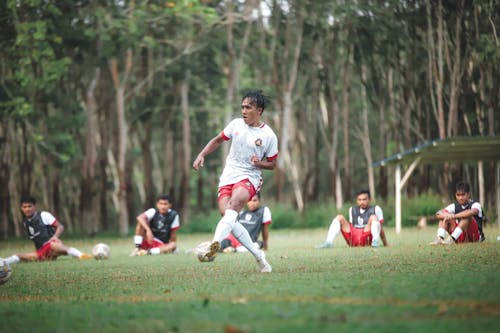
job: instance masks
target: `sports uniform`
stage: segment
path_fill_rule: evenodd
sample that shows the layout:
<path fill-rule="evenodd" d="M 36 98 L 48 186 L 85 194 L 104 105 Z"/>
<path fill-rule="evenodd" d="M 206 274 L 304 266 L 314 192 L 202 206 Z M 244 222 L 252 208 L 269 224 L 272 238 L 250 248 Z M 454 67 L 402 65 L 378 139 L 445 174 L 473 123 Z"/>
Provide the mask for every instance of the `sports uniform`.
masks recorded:
<path fill-rule="evenodd" d="M 57 219 L 50 213 L 45 211 L 40 212 L 35 212 L 34 215 L 30 218 L 25 219 L 23 223 L 28 234 L 30 238 L 34 243 L 39 260 L 43 260 L 52 259 L 52 248 L 51 244 L 58 241 L 57 240 L 53 240 L 49 242 L 50 238 L 55 234 L 54 228 L 56 228 L 58 223 Z"/>
<path fill-rule="evenodd" d="M 154 237 L 152 242 L 148 242 L 145 238 L 142 241 L 140 248 L 146 250 L 161 246 L 168 243 L 170 239 L 170 235 L 172 230 L 176 230 L 180 228 L 179 215 L 175 210 L 169 209 L 166 215 L 163 215 L 159 213 L 158 209 L 154 208 L 151 208 L 143 213 L 147 218 L 149 225 Z"/>
<path fill-rule="evenodd" d="M 247 210 L 240 213 L 238 217 L 238 222 L 246 228 L 249 233 L 252 240 L 255 244 L 257 242 L 263 227 L 263 225 L 272 223 L 271 213 L 270 209 L 266 206 L 264 206 L 252 211 Z M 237 249 L 243 245 L 232 235 L 234 234 L 230 234 L 221 244 L 222 251 L 229 246 Z M 261 246 L 259 243 L 259 249 Z"/>
<path fill-rule="evenodd" d="M 231 121 L 224 129 L 221 134 L 225 141 L 232 140 L 231 148 L 227 157 L 224 169 L 220 177 L 218 195 L 219 200 L 224 197 L 231 196 L 232 187 L 243 186 L 250 192 L 250 199 L 261 188 L 262 182 L 262 170 L 251 163 L 250 157 L 255 155 L 261 160 L 265 159 L 272 160 L 276 159 L 278 155 L 278 143 L 276 135 L 270 127 L 263 123 L 259 127 L 248 126 L 241 117 Z"/>
<path fill-rule="evenodd" d="M 364 231 L 367 224 L 371 215 L 376 215 L 379 222 L 383 225 L 383 213 L 381 208 L 377 205 L 378 206 L 370 206 L 366 209 L 362 209 L 358 206 L 352 207 L 349 210 L 350 233 L 343 230 L 341 230 L 342 234 L 348 245 L 354 247 L 361 246 L 365 246 L 369 245 L 372 241 L 372 234 L 370 230 Z"/>
<path fill-rule="evenodd" d="M 457 243 L 476 242 L 480 241 L 481 237 L 480 231 L 478 226 L 478 222 L 482 222 L 483 216 L 482 208 L 480 203 L 469 200 L 466 205 L 461 205 L 457 202 L 451 204 L 444 208 L 444 212 L 451 214 L 457 214 L 465 210 L 472 209 L 474 208 L 478 210 L 478 215 L 471 217 L 468 227 L 455 241 Z M 452 233 L 459 224 L 459 220 L 457 218 L 451 226 L 450 233 Z"/>

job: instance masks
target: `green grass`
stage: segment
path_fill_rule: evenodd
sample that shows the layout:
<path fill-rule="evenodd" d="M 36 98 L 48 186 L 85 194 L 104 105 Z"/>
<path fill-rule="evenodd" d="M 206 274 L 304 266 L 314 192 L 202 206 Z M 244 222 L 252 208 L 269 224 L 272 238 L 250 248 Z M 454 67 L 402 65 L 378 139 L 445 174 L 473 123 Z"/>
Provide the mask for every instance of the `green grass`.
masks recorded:
<path fill-rule="evenodd" d="M 435 232 L 434 226 L 426 230 L 404 229 L 402 234 L 396 236 L 391 229 L 386 230 L 391 246 L 387 248 L 348 248 L 340 236 L 333 249 L 317 250 L 313 246 L 324 240 L 326 230 L 271 230 L 270 247 L 267 256 L 273 267 L 272 274 L 260 274 L 250 254 L 220 254 L 213 263 L 199 263 L 192 254 L 186 254 L 185 250 L 211 238 L 211 234 L 179 235 L 180 254 L 129 258 L 132 239 L 97 238 L 65 241 L 70 245 L 89 251 L 94 243 L 103 241 L 112 247 L 111 259 L 103 261 L 79 261 L 65 256 L 53 262 L 13 264 L 12 279 L 0 287 L 0 311 L 2 332 L 277 332 L 500 332 L 500 242 L 495 241 L 500 232 L 496 227 L 486 230 L 488 239 L 485 243 L 435 247 L 427 246 Z M 30 241 L 0 242 L 0 256 L 4 257 L 14 252 L 32 250 Z"/>

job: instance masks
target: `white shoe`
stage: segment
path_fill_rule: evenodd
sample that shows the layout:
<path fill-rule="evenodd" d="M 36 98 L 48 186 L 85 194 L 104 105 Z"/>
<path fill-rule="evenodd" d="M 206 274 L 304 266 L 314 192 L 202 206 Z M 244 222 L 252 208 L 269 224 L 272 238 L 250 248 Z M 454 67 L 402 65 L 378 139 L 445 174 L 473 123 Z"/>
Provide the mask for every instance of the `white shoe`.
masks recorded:
<path fill-rule="evenodd" d="M 445 240 L 440 237 L 436 237 L 434 241 L 430 242 L 429 245 L 442 245 L 446 242 L 443 241 Z"/>
<path fill-rule="evenodd" d="M 198 260 L 201 262 L 210 262 L 214 260 L 216 256 L 220 249 L 220 243 L 217 241 L 213 241 L 207 248 L 203 250 L 198 253 Z"/>
<path fill-rule="evenodd" d="M 261 274 L 262 273 L 268 273 L 272 272 L 272 268 L 270 264 L 266 260 L 264 251 L 261 251 L 261 259 L 257 261 L 257 262 L 259 266 Z"/>
<path fill-rule="evenodd" d="M 141 249 L 136 247 L 130 254 L 129 256 L 138 256 L 138 253 L 139 251 Z"/>
<path fill-rule="evenodd" d="M 324 242 L 314 248 L 319 249 L 329 248 L 333 247 L 333 243 L 326 241 Z"/>

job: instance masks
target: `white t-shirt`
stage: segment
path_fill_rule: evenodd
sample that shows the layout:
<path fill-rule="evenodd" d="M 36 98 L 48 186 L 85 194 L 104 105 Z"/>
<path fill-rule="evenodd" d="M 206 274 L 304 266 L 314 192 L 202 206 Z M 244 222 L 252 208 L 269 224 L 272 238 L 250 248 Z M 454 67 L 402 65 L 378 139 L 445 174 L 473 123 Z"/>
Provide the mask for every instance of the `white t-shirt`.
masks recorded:
<path fill-rule="evenodd" d="M 471 205 L 471 209 L 473 209 L 474 208 L 478 210 L 478 216 L 479 218 L 483 217 L 483 214 L 481 204 L 477 202 L 475 202 Z M 456 204 L 452 203 L 445 208 L 445 211 L 451 214 L 455 214 L 455 205 Z M 462 206 L 462 208 L 465 208 L 467 206 Z"/>
<path fill-rule="evenodd" d="M 149 222 L 150 221 L 153 219 L 153 218 L 156 212 L 157 211 L 153 208 L 150 208 L 144 212 Z M 174 218 L 174 220 L 171 225 L 170 229 L 173 230 L 180 228 L 179 215 L 177 214 Z M 169 209 L 169 213 L 170 211 L 172 209 Z"/>
<path fill-rule="evenodd" d="M 262 183 L 262 170 L 251 163 L 251 157 L 255 154 L 261 161 L 265 158 L 269 160 L 277 159 L 278 153 L 278 141 L 276 136 L 272 129 L 264 123 L 258 127 L 247 126 L 242 118 L 238 118 L 231 121 L 223 130 L 222 135 L 225 140 L 232 140 L 230 150 L 226 160 L 225 166 L 219 180 L 219 187 L 236 183 L 248 178 L 258 192 Z"/>

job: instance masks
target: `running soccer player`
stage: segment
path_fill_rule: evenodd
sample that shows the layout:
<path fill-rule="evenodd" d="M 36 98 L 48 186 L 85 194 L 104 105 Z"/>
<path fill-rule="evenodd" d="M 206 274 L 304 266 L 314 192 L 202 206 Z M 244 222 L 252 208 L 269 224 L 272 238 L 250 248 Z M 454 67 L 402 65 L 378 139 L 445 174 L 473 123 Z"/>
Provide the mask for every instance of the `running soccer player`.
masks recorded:
<path fill-rule="evenodd" d="M 239 212 L 245 205 L 260 189 L 263 181 L 262 176 L 262 169 L 273 170 L 277 164 L 278 150 L 278 140 L 272 129 L 260 119 L 267 103 L 267 98 L 259 91 L 251 91 L 244 95 L 241 101 L 242 118 L 233 119 L 221 132 L 209 141 L 193 162 L 193 167 L 197 172 L 204 164 L 204 158 L 219 147 L 225 141 L 232 140 L 230 150 L 222 173 L 219 180 L 218 189 L 218 202 L 219 210 L 222 216 L 218 223 L 211 243 L 201 258 L 205 261 L 212 261 L 220 249 L 220 243 L 231 232 L 252 254 L 256 259 L 262 273 L 272 272 L 272 267 L 267 261 L 263 251 L 254 247 L 253 242 L 247 230 L 237 221 Z"/>

